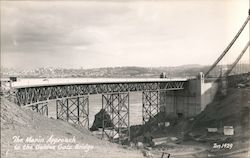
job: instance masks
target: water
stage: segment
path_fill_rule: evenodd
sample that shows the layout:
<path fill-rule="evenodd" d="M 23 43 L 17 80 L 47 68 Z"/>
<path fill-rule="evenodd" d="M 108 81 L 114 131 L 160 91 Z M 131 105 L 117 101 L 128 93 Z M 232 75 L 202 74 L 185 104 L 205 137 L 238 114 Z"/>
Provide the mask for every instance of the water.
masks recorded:
<path fill-rule="evenodd" d="M 130 125 L 137 125 L 142 123 L 142 93 L 140 92 L 130 92 L 129 97 L 130 111 Z M 100 95 L 90 95 L 89 98 L 89 119 L 90 127 L 91 127 L 94 121 L 95 114 L 99 112 L 101 110 L 102 106 L 102 96 Z M 56 101 L 50 101 L 48 105 L 48 117 L 56 118 Z"/>

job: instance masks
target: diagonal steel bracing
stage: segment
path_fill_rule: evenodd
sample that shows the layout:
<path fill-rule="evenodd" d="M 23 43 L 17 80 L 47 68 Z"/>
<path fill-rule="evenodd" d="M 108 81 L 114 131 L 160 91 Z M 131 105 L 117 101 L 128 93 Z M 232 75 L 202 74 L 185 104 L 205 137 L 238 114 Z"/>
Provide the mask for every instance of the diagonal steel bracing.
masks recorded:
<path fill-rule="evenodd" d="M 38 86 L 31 87 L 24 87 L 16 88 L 16 93 L 15 93 L 17 100 L 17 104 L 21 106 L 25 106 L 30 105 L 49 100 L 56 100 L 62 98 L 68 98 L 81 96 L 85 95 L 98 94 L 110 93 L 123 92 L 123 93 L 135 91 L 145 91 L 168 90 L 179 90 L 184 89 L 184 85 L 187 81 L 183 81 L 179 80 L 181 81 L 175 81 L 153 82 L 137 82 L 109 83 L 105 83 L 87 84 L 83 84 L 61 85 Z"/>
<path fill-rule="evenodd" d="M 143 91 L 142 94 L 142 110 L 143 124 L 146 124 L 150 119 L 154 118 L 154 117 L 159 111 L 159 91 Z"/>
<path fill-rule="evenodd" d="M 89 128 L 89 97 L 87 96 L 82 96 L 78 97 L 74 97 L 70 98 L 58 99 L 56 102 L 57 115 L 57 119 L 60 119 L 65 121 L 70 122 L 74 124 L 78 124 L 83 127 Z"/>
<path fill-rule="evenodd" d="M 48 116 L 48 102 L 44 102 L 42 103 L 38 103 L 31 106 L 31 109 L 36 112 L 42 115 Z"/>
<path fill-rule="evenodd" d="M 102 97 L 102 110 L 103 108 L 110 117 L 111 123 L 111 125 L 103 113 L 103 126 L 102 124 L 103 130 L 102 136 L 104 139 L 105 135 L 111 142 L 116 142 L 123 143 L 130 140 L 130 133 L 129 112 L 129 93 L 113 93 L 109 94 L 103 94 Z"/>

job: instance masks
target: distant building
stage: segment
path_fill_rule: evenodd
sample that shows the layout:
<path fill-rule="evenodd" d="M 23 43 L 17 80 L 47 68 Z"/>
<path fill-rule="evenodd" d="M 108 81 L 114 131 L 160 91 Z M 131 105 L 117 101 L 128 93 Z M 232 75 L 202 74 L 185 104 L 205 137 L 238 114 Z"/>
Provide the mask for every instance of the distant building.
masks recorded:
<path fill-rule="evenodd" d="M 160 78 L 167 78 L 167 74 L 164 72 L 163 71 L 160 75 Z"/>
<path fill-rule="evenodd" d="M 10 81 L 15 82 L 17 81 L 17 77 L 9 77 Z"/>

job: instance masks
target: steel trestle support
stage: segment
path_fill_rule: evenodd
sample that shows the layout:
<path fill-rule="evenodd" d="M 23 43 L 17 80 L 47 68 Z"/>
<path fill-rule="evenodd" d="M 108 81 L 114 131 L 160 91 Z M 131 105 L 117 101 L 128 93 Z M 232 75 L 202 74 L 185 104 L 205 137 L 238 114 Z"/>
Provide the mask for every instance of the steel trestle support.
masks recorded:
<path fill-rule="evenodd" d="M 149 121 L 154 121 L 151 119 L 153 119 L 155 115 L 159 112 L 159 91 L 143 91 L 142 94 L 142 110 L 143 124 L 145 124 Z"/>
<path fill-rule="evenodd" d="M 36 112 L 42 115 L 48 116 L 48 102 L 41 102 L 43 103 L 38 103 L 31 106 L 31 109 Z"/>
<path fill-rule="evenodd" d="M 103 113 L 103 120 L 102 124 L 103 129 L 102 134 L 102 138 L 107 137 L 111 142 L 115 142 L 120 143 L 118 144 L 124 143 L 130 140 L 130 132 L 129 103 L 129 94 L 128 92 L 126 93 L 119 93 L 103 94 L 102 97 L 102 108 L 110 117 L 112 124 L 110 128 L 110 122 L 108 122 L 107 118 L 106 118 Z"/>
<path fill-rule="evenodd" d="M 79 96 L 81 97 L 76 97 L 60 99 L 56 101 L 56 107 L 57 115 L 57 119 L 59 119 L 75 124 L 77 124 L 83 127 L 88 128 L 89 128 L 89 97 L 87 96 Z"/>

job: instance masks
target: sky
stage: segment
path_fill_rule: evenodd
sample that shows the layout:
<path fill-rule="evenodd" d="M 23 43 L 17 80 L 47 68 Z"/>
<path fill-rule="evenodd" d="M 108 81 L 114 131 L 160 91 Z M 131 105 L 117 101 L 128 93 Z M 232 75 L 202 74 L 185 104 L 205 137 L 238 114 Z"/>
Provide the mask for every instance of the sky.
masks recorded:
<path fill-rule="evenodd" d="M 249 0 L 162 0 L 160 1 L 154 0 L 127 1 L 129 0 L 107 1 L 64 1 L 1 1 L 1 66 L 5 67 L 14 68 L 32 69 L 42 67 L 81 68 L 94 68 L 105 67 L 128 66 L 156 67 L 161 66 L 174 66 L 190 64 L 195 64 L 208 65 L 213 63 L 229 43 L 237 32 L 247 17 L 249 5 Z M 242 50 L 249 37 L 249 33 L 247 28 L 232 50 L 233 54 Z"/>

